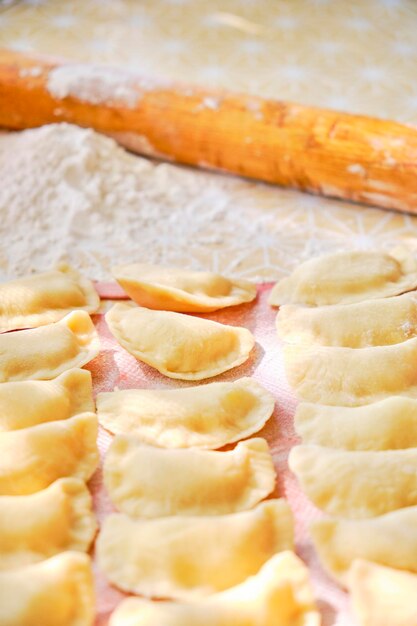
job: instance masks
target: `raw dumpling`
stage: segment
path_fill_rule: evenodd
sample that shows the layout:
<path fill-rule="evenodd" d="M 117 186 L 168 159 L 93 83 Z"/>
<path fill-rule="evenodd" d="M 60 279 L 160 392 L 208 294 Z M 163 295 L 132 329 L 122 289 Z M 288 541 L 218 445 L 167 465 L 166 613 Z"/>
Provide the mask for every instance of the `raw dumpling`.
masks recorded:
<path fill-rule="evenodd" d="M 270 500 L 260 504 L 252 510 L 221 516 L 182 517 L 178 516 L 148 520 L 133 520 L 124 514 L 113 514 L 105 519 L 97 544 L 97 552 L 100 566 L 114 585 L 126 591 L 152 597 L 192 600 L 226 589 L 241 582 L 258 571 L 263 564 L 275 553 L 293 548 L 293 522 L 291 512 L 286 500 Z"/>
<path fill-rule="evenodd" d="M 400 343 L 417 335 L 417 295 L 416 290 L 396 297 L 371 300 L 349 305 L 338 305 L 310 308 L 289 305 L 281 306 L 276 321 L 279 336 L 287 342 L 298 344 L 309 344 L 358 348 L 373 346 L 382 346 Z"/>
<path fill-rule="evenodd" d="M 347 304 L 375 298 L 394 296 L 417 288 L 417 263 L 412 253 L 404 248 L 398 248 L 389 253 L 381 251 L 355 251 L 334 253 L 311 259 L 298 266 L 289 277 L 284 278 L 277 282 L 270 294 L 269 303 L 278 306 L 284 304 L 320 305 Z"/>
<path fill-rule="evenodd" d="M 41 326 L 52 323 L 57 321 L 75 309 L 81 309 L 91 313 L 95 312 L 99 307 L 100 299 L 91 281 L 80 275 L 77 271 L 66 265 L 61 265 L 59 269 L 18 279 L 0 284 L 0 332 Z"/>
<path fill-rule="evenodd" d="M 363 348 L 321 347 L 314 349 L 301 346 L 287 346 L 284 350 L 285 367 L 288 380 L 300 398 L 307 401 L 330 405 L 355 406 L 378 401 L 392 395 L 403 395 L 417 398 L 417 337 L 395 345 L 380 347 Z"/>
<path fill-rule="evenodd" d="M 375 518 L 359 520 L 347 520 L 332 518 L 316 520 L 311 526 L 311 533 L 314 544 L 323 565 L 329 574 L 346 586 L 348 578 L 348 572 L 351 565 L 357 558 L 370 560 L 383 565 L 417 572 L 417 506 L 400 509 Z"/>
<path fill-rule="evenodd" d="M 306 403 L 299 404 L 295 413 L 294 423 L 297 434 L 302 438 L 303 443 L 353 450 L 389 450 L 409 448 L 417 448 L 417 400 L 405 397 L 393 396 L 372 404 L 356 407 L 337 407 Z"/>
<path fill-rule="evenodd" d="M 30 379 L 52 379 L 68 369 L 84 365 L 94 358 L 99 353 L 99 341 L 97 333 L 89 315 L 84 311 L 74 311 L 58 322 L 38 328 L 7 333 L 0 335 L 0 382 L 15 381 Z"/>
<path fill-rule="evenodd" d="M 212 383 L 195 387 L 167 390 L 132 389 L 98 394 L 97 407 L 99 422 L 112 433 L 129 433 L 137 435 L 144 443 L 169 448 L 194 447 L 203 448 L 218 448 L 249 436 L 261 429 L 272 414 L 274 407 L 274 399 L 272 395 L 251 378 L 243 378 L 234 382 Z"/>
<path fill-rule="evenodd" d="M 12 571 L 0 572 L 0 626 L 93 626 L 95 615 L 95 601 L 93 585 L 93 578 L 90 558 L 85 554 L 77 552 L 65 552 L 47 560 Z"/>
<path fill-rule="evenodd" d="M 139 305 L 152 309 L 191 313 L 204 313 L 254 300 L 256 296 L 256 286 L 251 282 L 244 280 L 232 280 L 217 274 L 209 272 L 200 272 L 176 268 L 147 264 L 134 264 L 130 265 L 119 266 L 112 269 L 113 275 L 130 297 Z"/>
<path fill-rule="evenodd" d="M 320 626 L 320 616 L 316 608 L 307 568 L 304 564 L 293 552 L 286 551 L 273 556 L 262 568 L 259 573 L 233 588 L 210 596 L 199 601 L 179 603 L 169 602 L 154 602 L 137 598 L 128 598 L 121 603 L 110 618 L 109 626 L 278 626 Z"/>
<path fill-rule="evenodd" d="M 12 496 L 0 496 L 0 569 L 12 569 L 40 561 L 66 550 L 88 551 L 96 532 L 97 525 L 92 510 L 92 498 L 84 482 L 75 478 L 61 478 L 42 491 L 30 495 Z"/>
<path fill-rule="evenodd" d="M 231 451 L 221 452 L 191 449 L 179 450 L 170 450 L 143 445 L 139 439 L 132 435 L 117 435 L 110 447 L 104 462 L 104 483 L 115 506 L 128 515 L 140 517 L 159 517 L 173 515 L 214 515 L 231 513 L 251 508 L 273 491 L 275 483 L 275 471 L 267 442 L 261 438 L 250 439 L 240 443 Z"/>
<path fill-rule="evenodd" d="M 353 612 L 359 626 L 413 626 L 417 624 L 417 575 L 382 566 L 368 561 L 356 560 L 351 569 L 349 576 L 349 588 Z"/>
<path fill-rule="evenodd" d="M 0 384 L 0 431 L 5 431 L 21 429 L 45 422 L 66 419 L 80 413 L 94 411 L 91 374 L 89 371 L 81 369 L 72 369 L 49 381 L 20 381 Z"/>
<path fill-rule="evenodd" d="M 113 306 L 105 317 L 111 331 L 119 343 L 137 359 L 154 367 L 163 374 L 171 378 L 186 380 L 198 380 L 212 377 L 238 366 L 247 360 L 254 345 L 254 339 L 250 331 L 244 328 L 229 326 L 212 321 L 183 314 L 163 311 L 154 311 L 128 303 L 120 303 Z"/>
<path fill-rule="evenodd" d="M 0 433 L 0 495 L 21 495 L 30 494 L 43 489 L 59 478 L 67 476 L 72 476 L 86 480 L 90 478 L 97 467 L 99 458 L 96 439 L 98 427 L 96 414 L 92 413 L 83 413 L 65 420 L 49 422 L 16 431 Z"/>
<path fill-rule="evenodd" d="M 378 451 L 351 451 L 339 450 L 313 445 L 301 445 L 293 447 L 289 456 L 289 467 L 296 475 L 303 490 L 316 506 L 328 513 L 348 518 L 363 518 L 375 516 L 397 509 L 417 504 L 417 447 L 404 450 Z"/>

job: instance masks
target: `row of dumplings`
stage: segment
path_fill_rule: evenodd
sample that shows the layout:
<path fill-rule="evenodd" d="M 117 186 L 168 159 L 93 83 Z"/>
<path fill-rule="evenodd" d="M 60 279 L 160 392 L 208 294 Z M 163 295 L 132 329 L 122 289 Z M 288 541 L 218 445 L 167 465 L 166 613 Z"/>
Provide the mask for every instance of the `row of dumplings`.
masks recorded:
<path fill-rule="evenodd" d="M 296 621 L 305 626 L 320 624 L 306 568 L 293 552 L 294 540 L 293 518 L 287 502 L 282 498 L 263 501 L 275 488 L 275 471 L 267 442 L 259 437 L 240 441 L 260 430 L 273 413 L 273 397 L 251 378 L 243 378 L 233 382 L 204 384 L 196 387 L 165 390 L 132 389 L 98 394 L 97 409 L 100 423 L 116 435 L 104 460 L 104 481 L 112 502 L 120 512 L 109 516 L 104 522 L 97 543 L 98 562 L 112 583 L 123 590 L 150 598 L 171 599 L 164 603 L 134 598 L 123 601 L 109 620 L 112 626 L 167 624 L 263 624 L 278 623 L 290 626 Z M 105 315 L 109 328 L 120 344 L 138 359 L 153 366 L 166 376 L 188 380 L 199 380 L 214 376 L 246 361 L 255 341 L 248 330 L 224 325 L 183 314 L 208 311 L 239 302 L 225 298 L 230 287 L 223 278 L 212 275 L 140 266 L 116 269 L 116 277 L 137 304 L 117 304 Z M 255 298 L 255 288 L 245 283 L 247 292 L 242 302 Z M 216 449 L 239 441 L 235 447 L 224 452 Z"/>
<path fill-rule="evenodd" d="M 339 583 L 353 591 L 353 605 L 361 625 L 398 626 L 417 622 L 415 595 L 417 588 L 417 336 L 417 264 L 413 256 L 402 249 L 392 253 L 366 252 L 341 253 L 318 258 L 301 265 L 291 276 L 277 284 L 271 295 L 271 303 L 280 306 L 276 324 L 279 336 L 288 344 L 284 349 L 287 378 L 302 401 L 295 414 L 295 428 L 303 443 L 290 451 L 289 464 L 305 492 L 318 508 L 337 517 L 320 519 L 311 525 L 312 538 L 324 567 Z"/>
<path fill-rule="evenodd" d="M 400 257 L 378 252 L 351 252 L 325 256 L 306 262 L 272 291 L 270 302 L 280 306 L 277 322 L 278 333 L 287 343 L 284 354 L 288 380 L 302 400 L 337 406 L 359 406 L 372 403 L 394 395 L 417 397 L 417 263 L 412 255 Z"/>
<path fill-rule="evenodd" d="M 98 309 L 100 302 L 92 283 L 66 265 L 56 270 L 6 283 L 0 286 L 0 391 L 0 623 L 4 626 L 90 626 L 95 620 L 94 584 L 90 558 L 87 554 L 98 531 L 91 496 L 86 484 L 98 466 L 97 430 L 98 425 L 93 398 L 91 374 L 81 368 L 99 353 L 99 339 L 89 315 Z"/>
<path fill-rule="evenodd" d="M 197 624 L 209 605 L 214 625 L 227 618 L 245 622 L 248 610 L 268 624 L 271 619 L 270 597 L 279 602 L 283 625 L 292 623 L 295 615 L 310 624 L 318 623 L 306 568 L 293 553 L 293 523 L 289 506 L 281 499 L 260 503 L 274 488 L 275 473 L 266 441 L 259 438 L 242 442 L 232 451 L 220 453 L 211 450 L 246 437 L 260 429 L 272 413 L 273 401 L 269 394 L 249 378 L 231 383 L 217 383 L 196 388 L 162 392 L 135 390 L 98 395 L 99 420 L 117 435 L 106 458 L 104 469 L 105 483 L 113 502 L 121 512 L 106 519 L 97 544 L 98 560 L 112 582 L 123 589 L 151 597 L 160 596 L 184 600 L 200 598 L 202 605 L 164 604 L 163 622 L 194 619 Z M 96 311 L 99 303 L 92 285 L 73 270 L 66 268 L 2 285 L 1 330 L 27 329 L 0 336 L 0 449 L 0 546 L 4 575 L 0 573 L 0 622 L 5 626 L 35 625 L 90 626 L 94 618 L 91 566 L 86 554 L 97 531 L 86 483 L 98 465 L 97 422 L 92 399 L 90 373 L 77 369 L 97 355 L 100 343 L 88 313 Z M 151 338 L 149 361 L 167 373 L 197 379 L 217 374 L 245 360 L 254 341 L 249 332 L 174 313 L 174 325 L 148 317 L 139 338 L 155 326 L 155 336 Z M 220 277 L 205 276 L 210 284 L 194 288 L 194 276 L 180 276 L 183 286 L 195 291 L 193 308 L 203 300 L 207 310 L 236 303 L 236 287 Z M 163 605 L 131 599 L 122 604 L 111 619 L 116 624 L 151 623 Z M 200 357 L 181 368 L 187 353 L 200 345 Z M 245 613 L 237 600 L 242 592 L 249 596 Z M 133 327 L 118 320 L 129 341 Z M 13 587 L 19 598 L 18 605 L 10 600 L 9 593 Z M 240 301 L 254 298 L 253 286 L 249 295 L 239 296 Z M 193 319 L 201 322 L 188 334 Z M 136 467 L 147 468 L 138 476 Z M 195 445 L 195 450 L 176 449 Z M 293 600 L 286 599 L 288 586 Z"/>

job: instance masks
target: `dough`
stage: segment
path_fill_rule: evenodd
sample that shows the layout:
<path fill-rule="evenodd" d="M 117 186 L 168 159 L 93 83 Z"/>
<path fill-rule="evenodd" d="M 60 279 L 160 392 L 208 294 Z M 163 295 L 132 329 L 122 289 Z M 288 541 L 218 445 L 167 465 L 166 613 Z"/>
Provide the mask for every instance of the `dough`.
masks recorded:
<path fill-rule="evenodd" d="M 68 369 L 84 365 L 93 359 L 99 352 L 99 338 L 90 317 L 85 311 L 74 311 L 58 322 L 37 328 L 10 333 L 0 334 L 0 382 L 16 381 L 28 379 L 52 379 Z"/>
<path fill-rule="evenodd" d="M 404 450 L 376 451 L 353 451 L 337 450 L 314 445 L 301 445 L 293 447 L 289 456 L 289 467 L 296 475 L 303 490 L 317 507 L 328 513 L 348 518 L 362 518 L 376 516 L 399 508 L 417 505 L 417 447 Z"/>
<path fill-rule="evenodd" d="M 82 369 L 70 369 L 51 381 L 20 381 L 0 384 L 0 432 L 21 429 L 45 422 L 61 420 L 83 412 L 91 412 L 95 410 L 92 392 L 92 381 L 90 372 Z"/>
<path fill-rule="evenodd" d="M 316 607 L 307 569 L 303 562 L 292 552 L 286 551 L 272 557 L 255 576 L 228 590 L 210 596 L 199 601 L 178 603 L 168 602 L 153 602 L 136 598 L 129 598 L 122 601 L 110 618 L 109 626 L 288 626 L 320 626 L 321 620 Z"/>
<path fill-rule="evenodd" d="M 145 309 L 129 303 L 120 303 L 113 306 L 106 315 L 106 320 L 112 333 L 120 344 L 137 359 L 154 367 L 163 374 L 171 378 L 186 380 L 198 380 L 212 377 L 238 366 L 247 360 L 254 345 L 254 339 L 251 333 L 245 328 L 229 326 L 208 320 L 178 313 Z"/>
<path fill-rule="evenodd" d="M 315 521 L 311 526 L 312 539 L 321 561 L 327 572 L 342 584 L 347 585 L 349 568 L 355 559 L 365 559 L 387 566 L 417 572 L 417 506 L 412 506 L 394 511 L 374 518 L 358 520 L 348 520 L 333 518 L 326 518 Z"/>
<path fill-rule="evenodd" d="M 356 349 L 339 347 L 306 348 L 302 346 L 287 346 L 284 350 L 285 369 L 289 383 L 295 389 L 297 396 L 303 400 L 331 405 L 354 406 L 375 402 L 393 395 L 402 395 L 410 397 L 417 397 L 417 336 L 399 344 L 381 347 L 361 348 Z"/>
<path fill-rule="evenodd" d="M 412 626 L 417 624 L 417 575 L 382 566 L 368 561 L 356 560 L 351 569 L 349 579 L 349 588 L 353 612 L 359 626 Z"/>
<path fill-rule="evenodd" d="M 293 522 L 291 512 L 286 500 L 268 500 L 249 511 L 219 516 L 182 517 L 178 516 L 148 520 L 133 520 L 124 514 L 113 514 L 105 519 L 97 544 L 97 553 L 100 566 L 112 583 L 123 590 L 150 597 L 194 600 L 243 582 L 249 576 L 255 574 L 266 561 L 278 551 L 293 549 Z"/>
<path fill-rule="evenodd" d="M 417 400 L 398 396 L 392 396 L 380 401 L 367 405 L 356 407 L 341 407 L 321 405 L 310 403 L 302 403 L 298 405 L 294 420 L 295 430 L 305 444 L 313 444 L 349 450 L 389 450 L 411 448 L 417 448 Z"/>
<path fill-rule="evenodd" d="M 345 304 L 371 299 L 397 295 L 417 288 L 417 263 L 411 251 L 404 248 L 398 248 L 388 253 L 381 251 L 354 251 L 333 253 L 308 260 L 297 267 L 289 277 L 284 278 L 277 282 L 270 294 L 269 303 L 278 306 L 284 304 L 320 305 Z"/>
<path fill-rule="evenodd" d="M 274 407 L 274 397 L 252 378 L 243 378 L 234 382 L 211 383 L 194 387 L 168 390 L 160 389 L 133 389 L 97 394 L 97 408 L 99 422 L 112 433 L 136 434 L 143 443 L 169 448 L 195 447 L 202 448 L 218 448 L 246 437 L 260 430 L 272 414 Z"/>
<path fill-rule="evenodd" d="M 177 268 L 146 264 L 134 264 L 130 265 L 119 266 L 112 269 L 113 275 L 130 297 L 139 305 L 150 309 L 165 310 L 189 313 L 204 313 L 254 300 L 256 296 L 256 286 L 251 282 L 244 280 L 232 280 L 210 272 L 200 272 Z"/>
<path fill-rule="evenodd" d="M 382 346 L 400 343 L 417 335 L 417 292 L 413 291 L 396 297 L 376 299 L 348 305 L 338 305 L 309 308 L 291 305 L 285 305 L 280 308 L 276 321 L 279 336 L 288 343 L 361 348 L 372 346 Z"/>
<path fill-rule="evenodd" d="M 143 445 L 138 438 L 132 435 L 117 435 L 110 447 L 104 462 L 104 482 L 114 505 L 123 512 L 134 517 L 160 517 L 174 515 L 215 515 L 231 513 L 251 508 L 273 491 L 275 483 L 275 471 L 267 442 L 260 437 L 241 442 L 232 451 L 221 452 L 191 449 L 170 450 Z"/>
<path fill-rule="evenodd" d="M 49 422 L 16 431 L 0 433 L 0 495 L 22 495 L 34 493 L 43 489 L 59 478 L 67 476 L 72 476 L 86 480 L 91 477 L 98 465 L 99 458 L 97 446 L 97 416 L 92 413 L 83 413 L 65 420 Z"/>
<path fill-rule="evenodd" d="M 39 563 L 20 568 L 14 571 L 0 572 L 0 626 L 93 626 L 95 615 L 95 602 L 93 584 L 93 578 L 90 559 L 87 555 L 76 552 L 66 552 Z"/>
<path fill-rule="evenodd" d="M 75 478 L 61 478 L 42 491 L 30 495 L 12 496 L 0 496 L 0 569 L 12 569 L 40 561 L 66 550 L 88 551 L 95 535 L 97 526 L 93 512 L 91 496 L 84 482 Z"/>
<path fill-rule="evenodd" d="M 57 321 L 75 309 L 82 309 L 91 314 L 99 309 L 100 299 L 92 283 L 72 268 L 66 265 L 61 265 L 58 269 L 40 274 L 37 274 L 0 284 L 0 332 L 26 328 L 32 328 L 52 323 Z"/>

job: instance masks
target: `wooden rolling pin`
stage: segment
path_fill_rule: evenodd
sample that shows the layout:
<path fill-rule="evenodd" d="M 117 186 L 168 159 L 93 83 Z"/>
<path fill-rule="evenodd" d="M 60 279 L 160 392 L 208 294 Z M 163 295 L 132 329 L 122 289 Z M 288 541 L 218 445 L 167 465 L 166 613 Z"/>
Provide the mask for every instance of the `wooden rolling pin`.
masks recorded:
<path fill-rule="evenodd" d="M 24 129 L 54 122 L 69 122 L 111 135 L 130 150 L 149 156 L 192 165 L 223 170 L 247 177 L 325 195 L 403 211 L 417 213 L 417 128 L 399 123 L 244 95 L 210 91 L 190 86 L 176 85 L 144 79 L 128 70 L 67 63 L 3 50 L 0 54 L 0 126 L 10 129 Z"/>

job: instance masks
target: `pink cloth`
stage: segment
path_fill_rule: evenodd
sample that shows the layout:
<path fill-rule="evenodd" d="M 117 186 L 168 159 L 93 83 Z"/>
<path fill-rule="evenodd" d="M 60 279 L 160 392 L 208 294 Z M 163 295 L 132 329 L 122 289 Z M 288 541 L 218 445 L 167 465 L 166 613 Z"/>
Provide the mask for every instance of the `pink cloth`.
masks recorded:
<path fill-rule="evenodd" d="M 269 442 L 277 472 L 277 489 L 273 495 L 287 497 L 295 516 L 296 528 L 296 551 L 309 566 L 320 609 L 322 613 L 324 626 L 353 626 L 353 621 L 348 610 L 347 595 L 324 574 L 308 536 L 308 523 L 320 514 L 302 493 L 295 478 L 288 468 L 287 459 L 290 448 L 298 442 L 293 427 L 293 416 L 297 401 L 287 383 L 283 367 L 282 352 L 275 328 L 276 311 L 266 303 L 272 284 L 258 285 L 258 296 L 255 302 L 201 316 L 227 324 L 246 327 L 255 335 L 256 345 L 249 360 L 245 364 L 210 380 L 217 381 L 230 381 L 245 376 L 252 376 L 276 397 L 276 408 L 272 417 L 259 433 Z M 119 345 L 109 332 L 103 315 L 95 315 L 94 320 L 102 343 L 100 355 L 89 364 L 88 368 L 93 374 L 94 392 L 111 391 L 116 386 L 121 389 L 132 388 L 176 388 L 193 384 L 170 379 L 160 374 L 154 369 L 138 361 Z M 95 563 L 97 591 L 97 608 L 98 614 L 96 626 L 103 626 L 107 623 L 109 616 L 122 598 L 127 595 L 110 586 Z M 113 508 L 102 483 L 101 466 L 90 481 L 97 516 L 100 523 Z M 121 289 L 115 284 L 97 284 L 97 290 L 103 299 L 126 299 Z M 99 438 L 99 447 L 102 457 L 113 437 L 100 427 Z"/>

